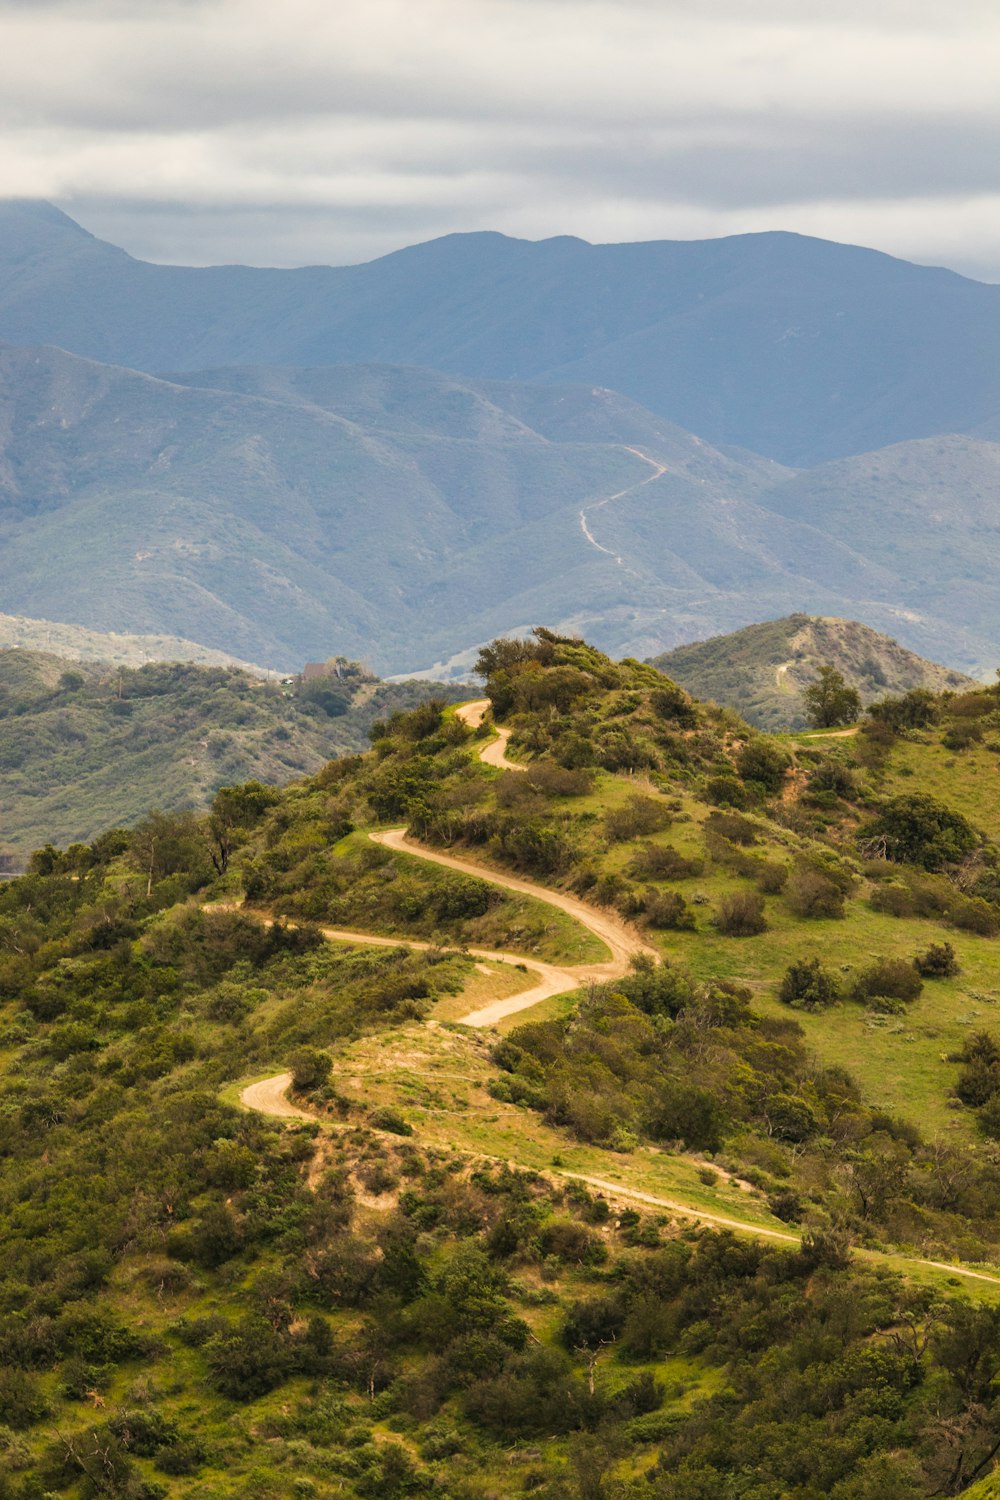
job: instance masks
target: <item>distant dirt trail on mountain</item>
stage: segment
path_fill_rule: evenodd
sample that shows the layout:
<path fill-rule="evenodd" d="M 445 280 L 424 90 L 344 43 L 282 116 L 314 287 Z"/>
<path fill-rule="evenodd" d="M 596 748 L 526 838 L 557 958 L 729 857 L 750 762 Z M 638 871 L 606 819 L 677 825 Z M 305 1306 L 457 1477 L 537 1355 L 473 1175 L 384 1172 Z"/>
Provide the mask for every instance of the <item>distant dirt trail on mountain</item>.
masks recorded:
<path fill-rule="evenodd" d="M 596 502 L 590 508 L 591 515 L 613 502 L 647 485 L 667 472 L 667 467 L 651 457 L 639 448 L 623 444 L 626 450 L 651 466 L 654 471 L 644 479 Z M 588 513 L 586 507 L 579 510 L 579 523 L 584 536 L 590 545 L 601 552 L 614 558 L 619 566 L 624 566 L 623 558 L 596 540 L 590 528 L 587 517 Z"/>
<path fill-rule="evenodd" d="M 481 762 L 494 768 L 515 771 L 524 771 L 527 767 L 509 759 L 506 752 L 511 736 L 511 731 L 502 727 L 493 725 L 497 738 L 480 749 L 477 755 Z M 470 728 L 475 729 L 481 725 L 490 706 L 489 700 L 485 698 L 460 705 L 456 710 L 456 716 Z"/>

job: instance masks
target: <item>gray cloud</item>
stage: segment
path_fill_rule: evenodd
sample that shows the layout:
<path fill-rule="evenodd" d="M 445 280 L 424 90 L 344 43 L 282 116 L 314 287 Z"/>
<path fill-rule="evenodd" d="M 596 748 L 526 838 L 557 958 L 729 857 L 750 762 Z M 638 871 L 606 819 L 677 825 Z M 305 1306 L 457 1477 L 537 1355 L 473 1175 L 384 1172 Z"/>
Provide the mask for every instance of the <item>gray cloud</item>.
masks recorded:
<path fill-rule="evenodd" d="M 150 258 L 203 263 L 236 259 L 275 264 L 353 261 L 455 229 L 495 228 L 532 237 L 571 232 L 595 240 L 704 236 L 779 227 L 864 243 L 1000 280 L 1000 109 L 995 82 L 1000 55 L 1000 14 L 989 0 L 859 0 L 626 0 L 369 0 L 354 13 L 319 0 L 63 0 L 59 3 L 0 1 L 0 194 L 52 197 L 94 231 Z"/>

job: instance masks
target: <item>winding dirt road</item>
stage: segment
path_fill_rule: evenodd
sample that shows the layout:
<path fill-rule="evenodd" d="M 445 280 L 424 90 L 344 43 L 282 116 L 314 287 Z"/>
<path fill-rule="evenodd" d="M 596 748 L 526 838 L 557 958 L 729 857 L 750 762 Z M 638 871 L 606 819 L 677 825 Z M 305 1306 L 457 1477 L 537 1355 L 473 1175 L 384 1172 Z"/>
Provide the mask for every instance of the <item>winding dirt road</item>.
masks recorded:
<path fill-rule="evenodd" d="M 509 759 L 506 753 L 511 735 L 511 731 L 500 726 L 493 725 L 497 738 L 480 749 L 478 757 L 482 763 L 498 769 L 514 771 L 526 771 L 525 766 Z M 489 707 L 489 700 L 485 698 L 460 705 L 456 710 L 456 715 L 468 728 L 476 729 L 482 724 Z"/>

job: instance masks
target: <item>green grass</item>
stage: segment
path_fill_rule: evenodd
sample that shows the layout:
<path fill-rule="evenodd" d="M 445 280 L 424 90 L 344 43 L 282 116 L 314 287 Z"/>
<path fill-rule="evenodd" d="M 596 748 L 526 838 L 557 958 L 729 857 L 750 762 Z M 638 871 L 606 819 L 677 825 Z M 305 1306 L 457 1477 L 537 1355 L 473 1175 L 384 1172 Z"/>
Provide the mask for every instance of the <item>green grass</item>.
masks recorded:
<path fill-rule="evenodd" d="M 374 926 L 369 919 L 364 929 L 383 935 L 416 936 L 422 939 L 439 935 L 444 943 L 461 941 L 475 947 L 508 952 L 573 966 L 607 961 L 608 951 L 604 944 L 568 914 L 538 898 L 504 890 L 501 901 L 482 917 L 468 919 L 436 935 L 419 922 L 414 929 L 381 917 Z M 400 870 L 430 890 L 435 883 L 459 876 L 425 858 L 392 850 L 391 859 Z M 368 830 L 358 830 L 336 844 L 334 852 L 347 858 L 356 856 L 371 845 Z M 462 858 L 486 865 L 477 853 L 463 853 Z"/>
<path fill-rule="evenodd" d="M 912 740 L 900 741 L 893 749 L 886 774 L 884 789 L 888 795 L 911 794 L 917 791 L 930 794 L 964 816 L 992 839 L 1000 841 L 1000 755 L 986 747 L 989 740 L 1000 741 L 1000 737 L 987 731 L 987 743 L 974 744 L 959 752 L 950 752 L 940 744 L 940 731 L 929 731 Z"/>
<path fill-rule="evenodd" d="M 926 981 L 921 995 L 898 1016 L 877 1016 L 848 999 L 818 1014 L 794 1010 L 779 1003 L 776 992 L 786 968 L 797 959 L 817 957 L 848 985 L 864 966 L 882 956 L 908 959 L 943 937 L 941 926 L 925 919 L 898 919 L 871 911 L 863 900 L 849 899 L 844 920 L 802 920 L 791 915 L 780 896 L 767 898 L 768 931 L 756 937 L 735 938 L 720 936 L 700 915 L 698 933 L 667 933 L 658 939 L 665 954 L 702 978 L 725 977 L 750 985 L 759 1011 L 798 1020 L 823 1063 L 843 1066 L 858 1080 L 868 1101 L 912 1120 L 927 1132 L 967 1136 L 968 1117 L 947 1104 L 958 1070 L 945 1056 L 961 1048 L 971 1031 L 997 1028 L 1000 986 L 994 941 L 961 932 L 948 932 L 962 969 L 955 979 Z M 687 883 L 716 897 L 733 883 L 717 879 Z"/>

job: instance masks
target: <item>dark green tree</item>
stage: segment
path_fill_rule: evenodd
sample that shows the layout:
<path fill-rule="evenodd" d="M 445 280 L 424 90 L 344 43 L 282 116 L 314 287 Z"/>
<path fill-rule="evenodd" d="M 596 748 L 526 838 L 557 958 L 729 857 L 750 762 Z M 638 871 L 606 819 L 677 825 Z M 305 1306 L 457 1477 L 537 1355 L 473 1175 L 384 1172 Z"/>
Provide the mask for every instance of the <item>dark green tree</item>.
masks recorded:
<path fill-rule="evenodd" d="M 803 696 L 810 721 L 815 728 L 829 728 L 853 723 L 860 717 L 861 701 L 857 690 L 847 684 L 842 673 L 830 665 L 819 666 L 817 680 L 804 690 Z"/>

